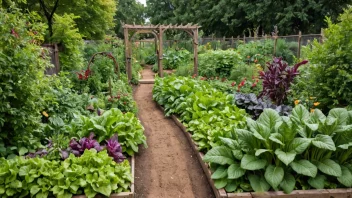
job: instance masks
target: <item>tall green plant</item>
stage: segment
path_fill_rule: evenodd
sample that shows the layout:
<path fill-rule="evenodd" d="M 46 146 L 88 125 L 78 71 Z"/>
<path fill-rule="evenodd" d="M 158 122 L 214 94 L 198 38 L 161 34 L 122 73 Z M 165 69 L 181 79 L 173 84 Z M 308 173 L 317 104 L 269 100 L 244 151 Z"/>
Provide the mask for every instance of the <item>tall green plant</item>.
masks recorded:
<path fill-rule="evenodd" d="M 311 62 L 310 68 L 311 72 L 309 84 L 310 87 L 314 88 L 318 98 L 325 111 L 329 108 L 352 105 L 352 70 L 351 66 L 352 58 L 351 54 L 352 48 L 352 7 L 348 7 L 339 18 L 339 22 L 335 24 L 329 18 L 325 19 L 328 24 L 328 28 L 324 30 L 325 39 L 323 43 L 319 43 L 318 41 L 314 41 L 312 45 L 312 49 L 307 48 L 307 54 L 308 58 Z"/>
<path fill-rule="evenodd" d="M 19 10 L 11 8 L 7 9 L 0 8 L 0 34 L 2 35 L 0 39 L 0 117 L 0 145 L 3 139 L 3 145 L 17 145 L 18 141 L 23 145 L 35 145 L 38 143 L 33 134 L 39 125 L 40 112 L 43 100 L 41 93 L 44 92 L 46 86 L 43 82 L 45 68 L 52 66 L 46 55 L 45 50 L 38 45 L 44 40 L 43 31 L 47 27 L 38 21 L 38 17 L 34 14 L 22 14 Z"/>

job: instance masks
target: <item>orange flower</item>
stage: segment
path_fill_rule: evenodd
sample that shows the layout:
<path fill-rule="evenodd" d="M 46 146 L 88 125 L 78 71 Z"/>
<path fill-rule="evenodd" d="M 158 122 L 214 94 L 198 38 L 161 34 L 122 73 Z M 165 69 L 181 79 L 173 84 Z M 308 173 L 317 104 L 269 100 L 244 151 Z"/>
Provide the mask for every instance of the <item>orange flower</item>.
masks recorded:
<path fill-rule="evenodd" d="M 254 63 L 257 63 L 259 61 L 256 59 L 255 58 Z"/>
<path fill-rule="evenodd" d="M 300 101 L 301 100 L 295 100 L 294 103 L 296 105 L 298 105 Z"/>
<path fill-rule="evenodd" d="M 250 57 L 251 56 L 247 56 L 248 60 Z"/>
<path fill-rule="evenodd" d="M 313 103 L 314 106 L 318 106 L 320 103 L 321 102 L 317 102 Z"/>
<path fill-rule="evenodd" d="M 42 113 L 45 117 L 49 117 L 49 114 L 48 116 L 47 112 L 43 111 Z"/>
<path fill-rule="evenodd" d="M 316 99 L 316 97 L 309 97 L 310 100 L 312 100 Z"/>
<path fill-rule="evenodd" d="M 310 111 L 312 114 L 315 110 L 316 109 L 310 109 Z"/>

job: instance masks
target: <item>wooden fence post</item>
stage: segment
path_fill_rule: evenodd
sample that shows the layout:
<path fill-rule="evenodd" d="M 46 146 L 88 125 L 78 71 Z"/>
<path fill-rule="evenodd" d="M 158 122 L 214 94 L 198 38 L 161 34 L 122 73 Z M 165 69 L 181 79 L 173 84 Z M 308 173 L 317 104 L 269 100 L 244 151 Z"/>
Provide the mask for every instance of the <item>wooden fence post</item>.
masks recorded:
<path fill-rule="evenodd" d="M 246 38 L 245 33 L 243 37 L 243 42 L 246 43 L 245 38 Z"/>
<path fill-rule="evenodd" d="M 235 48 L 234 47 L 234 39 L 232 35 L 231 40 L 231 47 Z"/>
<path fill-rule="evenodd" d="M 276 52 L 277 42 L 278 36 L 274 36 L 274 50 L 273 55 L 276 56 Z"/>
<path fill-rule="evenodd" d="M 299 31 L 298 42 L 298 47 L 297 58 L 299 59 L 300 58 L 301 50 L 301 39 L 302 35 L 301 31 Z"/>
<path fill-rule="evenodd" d="M 320 43 L 323 43 L 324 39 L 324 30 L 325 29 L 321 28 L 321 34 Z"/>

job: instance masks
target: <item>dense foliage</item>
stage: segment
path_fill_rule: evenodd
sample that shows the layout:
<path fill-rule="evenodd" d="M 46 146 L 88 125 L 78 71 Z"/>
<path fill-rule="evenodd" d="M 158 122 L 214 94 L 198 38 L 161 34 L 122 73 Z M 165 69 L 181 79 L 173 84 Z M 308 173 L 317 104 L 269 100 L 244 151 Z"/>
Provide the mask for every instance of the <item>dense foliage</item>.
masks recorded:
<path fill-rule="evenodd" d="M 42 91 L 45 90 L 45 86 L 43 77 L 45 68 L 51 66 L 49 61 L 46 56 L 46 52 L 38 46 L 43 40 L 43 29 L 45 29 L 45 25 L 37 21 L 36 15 L 26 15 L 15 9 L 11 9 L 7 10 L 0 8 L 0 31 L 1 35 L 0 42 L 0 80 L 0 144 L 7 145 L 14 140 L 19 144 L 31 142 L 35 147 L 38 146 L 35 142 L 36 137 L 34 137 L 32 132 L 39 128 L 40 112 L 43 106 Z"/>
<path fill-rule="evenodd" d="M 266 1 L 256 0 L 252 1 L 236 0 L 205 0 L 201 1 L 173 0 L 166 0 L 162 1 L 154 0 L 147 0 L 147 7 L 146 12 L 152 24 L 189 23 L 199 24 L 206 35 L 213 34 L 223 36 L 230 36 L 241 35 L 245 32 L 249 31 L 253 33 L 258 26 L 261 34 L 262 30 L 267 34 L 273 32 L 273 26 L 277 25 L 281 35 L 296 33 L 300 30 L 304 33 L 318 33 L 325 25 L 324 20 L 325 16 L 330 16 L 334 22 L 340 13 L 351 3 L 351 0 L 341 0 L 337 1 L 321 0 L 314 0 L 282 1 L 278 0 Z"/>
<path fill-rule="evenodd" d="M 74 195 L 85 194 L 88 198 L 92 198 L 98 194 L 102 194 L 108 196 L 113 192 L 125 192 L 129 190 L 129 186 L 132 180 L 129 162 L 126 160 L 121 163 L 115 163 L 111 157 L 109 157 L 106 151 L 98 152 L 93 149 L 86 150 L 82 156 L 78 157 L 71 155 L 64 161 L 51 161 L 41 158 L 34 158 L 26 159 L 22 157 L 17 157 L 11 160 L 6 160 L 0 157 L 0 175 L 2 179 L 0 181 L 0 193 L 1 197 L 23 197 L 28 196 L 41 198 L 45 198 L 51 195 L 54 195 L 59 198 L 69 198 Z"/>
<path fill-rule="evenodd" d="M 166 77 L 162 79 L 158 78 L 155 82 L 155 85 L 153 89 L 153 99 L 165 108 L 165 112 L 167 116 L 173 114 L 179 115 L 181 120 L 192 134 L 192 137 L 198 145 L 200 150 L 206 151 L 213 147 L 221 144 L 219 137 L 229 135 L 233 126 L 240 128 L 244 127 L 245 114 L 244 110 L 240 110 L 236 106 L 232 104 L 233 96 L 224 93 L 213 88 L 205 81 L 201 81 L 184 77 Z"/>
<path fill-rule="evenodd" d="M 332 109 L 326 117 L 319 109 L 310 114 L 302 105 L 298 105 L 293 110 L 292 114 L 288 117 L 279 115 L 276 111 L 266 108 L 257 121 L 247 118 L 247 125 L 248 129 L 235 129 L 232 133 L 232 138 L 221 138 L 223 145 L 212 149 L 204 156 L 204 161 L 210 162 L 215 172 L 211 175 L 217 188 L 224 188 L 229 192 L 234 192 L 247 191 L 252 189 L 257 192 L 267 191 L 271 189 L 276 190 L 282 190 L 289 194 L 294 189 L 306 189 L 313 188 L 320 189 L 324 188 L 351 187 L 352 185 L 351 159 L 350 154 L 352 150 L 350 147 L 352 141 L 349 134 L 352 130 L 352 113 L 344 109 Z M 244 184 L 250 184 L 251 188 L 247 188 Z"/>
<path fill-rule="evenodd" d="M 327 19 L 328 28 L 324 30 L 325 39 L 323 43 L 321 44 L 316 41 L 313 42 L 312 49 L 308 48 L 306 50 L 307 56 L 311 63 L 307 72 L 307 81 L 300 87 L 296 87 L 301 90 L 302 89 L 314 94 L 310 96 L 317 97 L 321 103 L 321 106 L 325 111 L 334 107 L 344 107 L 352 104 L 352 66 L 351 68 L 352 57 L 351 53 L 352 47 L 352 8 L 350 7 L 341 15 L 337 24 L 333 24 L 331 19 Z"/>

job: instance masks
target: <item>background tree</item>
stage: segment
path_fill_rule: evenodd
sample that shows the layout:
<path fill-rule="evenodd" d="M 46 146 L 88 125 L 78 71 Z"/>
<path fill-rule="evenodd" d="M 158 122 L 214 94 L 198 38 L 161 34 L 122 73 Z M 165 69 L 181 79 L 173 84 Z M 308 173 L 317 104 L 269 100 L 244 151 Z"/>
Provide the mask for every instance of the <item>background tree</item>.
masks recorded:
<path fill-rule="evenodd" d="M 115 33 L 121 38 L 123 38 L 123 29 L 122 27 L 123 23 L 128 24 L 134 24 L 132 23 L 139 24 L 144 24 L 145 20 L 145 9 L 144 5 L 139 2 L 135 0 L 118 0 L 118 6 L 117 4 L 116 14 L 114 18 L 116 26 L 115 27 Z"/>
<path fill-rule="evenodd" d="M 326 27 L 324 20 L 326 16 L 330 17 L 334 23 L 339 14 L 343 12 L 343 8 L 352 3 L 352 0 L 338 0 L 334 1 L 326 0 L 288 0 L 284 1 L 278 0 L 271 0 L 267 1 L 257 0 L 166 0 L 162 1 L 152 0 L 147 0 L 147 14 L 152 24 L 165 23 L 197 23 L 202 26 L 202 29 L 206 35 L 214 34 L 220 36 L 233 36 L 247 34 L 249 30 L 253 36 L 253 30 L 260 26 L 260 32 L 269 33 L 273 31 L 273 27 L 277 25 L 279 29 L 280 35 L 294 34 L 301 30 L 304 33 L 319 33 L 321 28 Z"/>

